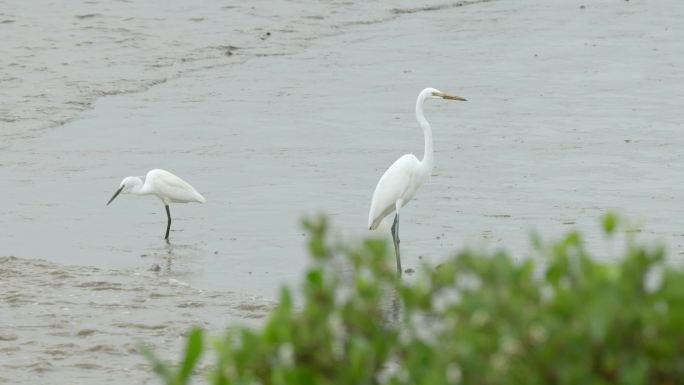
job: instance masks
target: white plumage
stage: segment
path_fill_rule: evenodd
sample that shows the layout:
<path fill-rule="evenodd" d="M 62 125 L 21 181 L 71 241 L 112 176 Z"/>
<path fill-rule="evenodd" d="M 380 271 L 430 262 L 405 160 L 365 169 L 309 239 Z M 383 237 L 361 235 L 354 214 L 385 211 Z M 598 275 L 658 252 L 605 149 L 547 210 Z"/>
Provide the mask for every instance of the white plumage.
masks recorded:
<path fill-rule="evenodd" d="M 189 184 L 179 177 L 167 171 L 160 169 L 153 169 L 148 172 L 144 179 L 140 177 L 134 176 L 127 177 L 123 179 L 118 189 L 107 203 L 108 206 L 120 193 L 130 193 L 138 195 L 155 195 L 164 203 L 166 210 L 168 219 L 165 239 L 168 240 L 171 222 L 169 203 L 188 203 L 192 202 L 205 203 L 206 199 Z"/>
<path fill-rule="evenodd" d="M 141 192 L 142 193 L 149 188 L 149 193 L 158 197 L 166 204 L 173 203 L 188 203 L 190 202 L 205 203 L 206 199 L 189 184 L 179 177 L 167 171 L 159 169 L 153 169 L 147 173 Z"/>
<path fill-rule="evenodd" d="M 377 228 L 384 218 L 395 212 L 394 221 L 391 228 L 395 250 L 398 275 L 402 273 L 399 248 L 399 238 L 398 233 L 400 209 L 412 199 L 419 187 L 429 179 L 434 164 L 434 154 L 431 128 L 423 113 L 423 105 L 425 100 L 429 98 L 439 98 L 466 101 L 461 97 L 449 95 L 434 88 L 426 88 L 419 94 L 416 104 L 416 117 L 418 122 L 423 129 L 424 135 L 424 155 L 422 161 L 412 154 L 404 154 L 387 169 L 378 182 L 374 191 L 369 212 L 368 225 L 369 229 L 373 230 Z"/>
<path fill-rule="evenodd" d="M 397 202 L 400 202 L 400 208 L 410 201 L 419 187 L 424 183 L 429 176 L 420 169 L 422 163 L 412 154 L 404 154 L 387 169 L 378 182 L 375 189 L 372 200 L 369 215 L 369 229 L 375 230 L 384 218 L 396 211 Z"/>

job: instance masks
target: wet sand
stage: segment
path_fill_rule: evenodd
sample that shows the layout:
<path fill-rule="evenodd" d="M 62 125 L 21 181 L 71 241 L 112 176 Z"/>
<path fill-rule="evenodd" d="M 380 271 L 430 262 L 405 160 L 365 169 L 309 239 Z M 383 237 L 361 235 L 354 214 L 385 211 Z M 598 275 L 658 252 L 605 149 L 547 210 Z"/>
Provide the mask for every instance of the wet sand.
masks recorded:
<path fill-rule="evenodd" d="M 134 269 L 101 269 L 95 267 L 60 265 L 42 260 L 31 260 L 12 257 L 0 257 L 0 356 L 0 383 L 14 384 L 33 383 L 77 384 L 81 383 L 118 384 L 125 378 L 132 384 L 148 383 L 154 377 L 146 363 L 137 353 L 139 343 L 152 344 L 160 355 L 168 359 L 177 359 L 183 347 L 182 337 L 191 325 L 198 325 L 218 332 L 230 323 L 256 324 L 274 306 L 273 302 L 243 294 L 197 290 L 175 279 L 160 277 L 153 273 Z"/>
<path fill-rule="evenodd" d="M 8 146 L 14 139 L 30 138 L 47 129 L 60 126 L 78 117 L 82 111 L 90 109 L 95 101 L 106 96 L 143 92 L 154 86 L 195 71 L 203 71 L 241 63 L 247 58 L 289 54 L 305 50 L 311 40 L 324 35 L 336 34 L 349 25 L 381 22 L 424 9 L 437 9 L 492 0 L 462 0 L 447 4 L 424 1 L 403 0 L 366 2 L 335 1 L 315 2 L 301 2 L 290 0 L 270 0 L 266 2 L 208 0 L 200 4 L 184 1 L 149 0 L 143 3 L 99 1 L 95 0 L 65 4 L 42 0 L 27 2 L 0 0 L 0 47 L 5 55 L 0 55 L 0 83 L 5 91 L 0 96 L 1 148 Z"/>
<path fill-rule="evenodd" d="M 0 215 L 2 253 L 49 260 L 54 268 L 144 273 L 154 264 L 164 267 L 153 277 L 187 283 L 192 290 L 227 291 L 272 299 L 281 282 L 295 282 L 306 263 L 299 217 L 325 210 L 344 237 L 364 236 L 371 191 L 385 168 L 405 151 L 422 155 L 422 135 L 413 115 L 414 99 L 422 87 L 431 86 L 469 98 L 467 103 L 430 102 L 425 111 L 434 128 L 436 168 L 432 180 L 402 212 L 402 252 L 405 268 L 415 268 L 421 259 L 435 261 L 462 245 L 504 247 L 524 256 L 528 249 L 528 234 L 534 228 L 549 238 L 573 228 L 588 230 L 588 243 L 600 253 L 606 249 L 596 231 L 596 217 L 609 208 L 644 221 L 643 237 L 667 241 L 672 259 L 679 260 L 684 250 L 680 203 L 684 189 L 680 127 L 684 114 L 677 104 L 684 96 L 684 75 L 681 71 L 684 5 L 674 1 L 604 3 L 523 0 L 483 2 L 463 7 L 437 7 L 433 10 L 369 10 L 360 21 L 347 17 L 340 2 L 336 21 L 312 18 L 302 39 L 282 40 L 276 32 L 262 40 L 253 28 L 251 53 L 238 48 L 226 63 L 181 71 L 163 83 L 136 93 L 101 98 L 64 125 L 26 136 L 14 136 L 3 152 L 1 193 L 5 198 Z M 105 208 L 105 203 L 124 175 L 139 175 L 154 167 L 168 168 L 193 184 L 209 201 L 205 205 L 174 205 L 171 246 L 162 241 L 165 222 L 163 206 L 152 198 L 124 196 Z M 50 371 L 102 378 L 53 361 Z M 217 328 L 226 320 L 220 315 L 200 312 L 195 316 Z M 15 364 L 1 376 L 12 378 L 28 375 Z M 46 351 L 56 340 L 38 341 L 34 351 Z M 19 286 L 18 280 L 1 275 L 4 287 Z M 207 300 L 219 309 L 235 305 L 229 295 L 223 305 Z M 132 368 L 142 360 L 133 354 L 124 361 Z M 19 361 L 22 353 L 10 352 L 6 357 Z M 17 341 L 0 342 L 0 347 L 17 346 Z M 25 313 L 13 310 L 21 321 L 29 318 Z M 76 360 L 85 360 L 86 353 L 74 353 Z M 18 259 L 30 270 L 32 260 Z M 124 322 L 137 323 L 135 312 Z M 113 337 L 111 343 L 128 344 Z"/>

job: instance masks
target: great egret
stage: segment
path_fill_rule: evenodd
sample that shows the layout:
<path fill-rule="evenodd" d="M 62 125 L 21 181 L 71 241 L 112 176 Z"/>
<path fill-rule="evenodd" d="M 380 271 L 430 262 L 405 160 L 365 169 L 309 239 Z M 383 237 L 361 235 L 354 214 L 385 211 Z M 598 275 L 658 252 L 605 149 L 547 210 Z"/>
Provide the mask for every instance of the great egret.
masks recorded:
<path fill-rule="evenodd" d="M 189 184 L 177 176 L 167 171 L 159 169 L 154 169 L 149 171 L 145 177 L 130 176 L 123 179 L 118 189 L 107 203 L 108 206 L 120 193 L 125 193 L 129 192 L 138 195 L 155 195 L 164 203 L 168 219 L 165 239 L 168 241 L 171 222 L 171 218 L 169 206 L 170 203 L 187 203 L 192 202 L 205 203 L 206 199 Z"/>
<path fill-rule="evenodd" d="M 427 98 L 439 98 L 460 101 L 467 100 L 458 96 L 453 96 L 433 88 L 425 88 L 418 96 L 416 104 L 416 118 L 424 133 L 424 153 L 422 161 L 412 154 L 406 154 L 402 156 L 391 165 L 380 178 L 373 194 L 369 215 L 368 224 L 370 230 L 376 229 L 383 219 L 394 212 L 395 216 L 391 229 L 396 255 L 396 261 L 398 276 L 402 274 L 399 246 L 399 210 L 411 200 L 419 187 L 428 180 L 433 167 L 434 157 L 432 134 L 431 128 L 423 113 L 423 104 Z"/>

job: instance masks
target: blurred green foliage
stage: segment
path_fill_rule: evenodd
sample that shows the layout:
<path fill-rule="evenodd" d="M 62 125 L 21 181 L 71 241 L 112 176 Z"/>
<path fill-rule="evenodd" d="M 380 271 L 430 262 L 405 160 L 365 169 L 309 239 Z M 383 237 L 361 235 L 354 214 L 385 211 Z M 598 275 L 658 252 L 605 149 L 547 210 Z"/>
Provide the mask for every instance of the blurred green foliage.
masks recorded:
<path fill-rule="evenodd" d="M 664 264 L 664 248 L 638 244 L 621 220 L 610 213 L 601 220 L 606 236 L 625 235 L 626 243 L 620 255 L 603 256 L 599 261 L 588 254 L 579 233 L 571 232 L 555 243 L 535 242 L 536 255 L 517 260 L 502 252 L 493 253 L 462 251 L 437 267 L 423 266 L 412 283 L 396 279 L 391 251 L 384 240 L 368 239 L 357 245 L 342 245 L 330 240 L 326 218 L 305 221 L 313 263 L 302 282 L 301 298 L 295 302 L 290 288 L 282 288 L 279 305 L 261 328 L 231 328 L 220 338 L 212 340 L 215 362 L 205 369 L 209 384 L 262 384 L 285 385 L 329 384 L 500 384 L 684 384 L 684 272 L 681 267 Z M 197 329 L 190 333 L 185 357 L 177 369 L 161 362 L 148 350 L 143 351 L 166 384 L 185 385 L 202 349 L 202 333 Z"/>

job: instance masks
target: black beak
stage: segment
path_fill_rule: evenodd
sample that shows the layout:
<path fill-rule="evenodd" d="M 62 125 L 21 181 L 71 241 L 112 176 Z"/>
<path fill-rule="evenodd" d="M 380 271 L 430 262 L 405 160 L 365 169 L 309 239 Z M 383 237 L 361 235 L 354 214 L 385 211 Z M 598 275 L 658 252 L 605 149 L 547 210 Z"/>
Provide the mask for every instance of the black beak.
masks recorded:
<path fill-rule="evenodd" d="M 111 198 L 107 203 L 108 206 L 122 191 L 125 186 L 121 186 L 114 194 Z"/>

